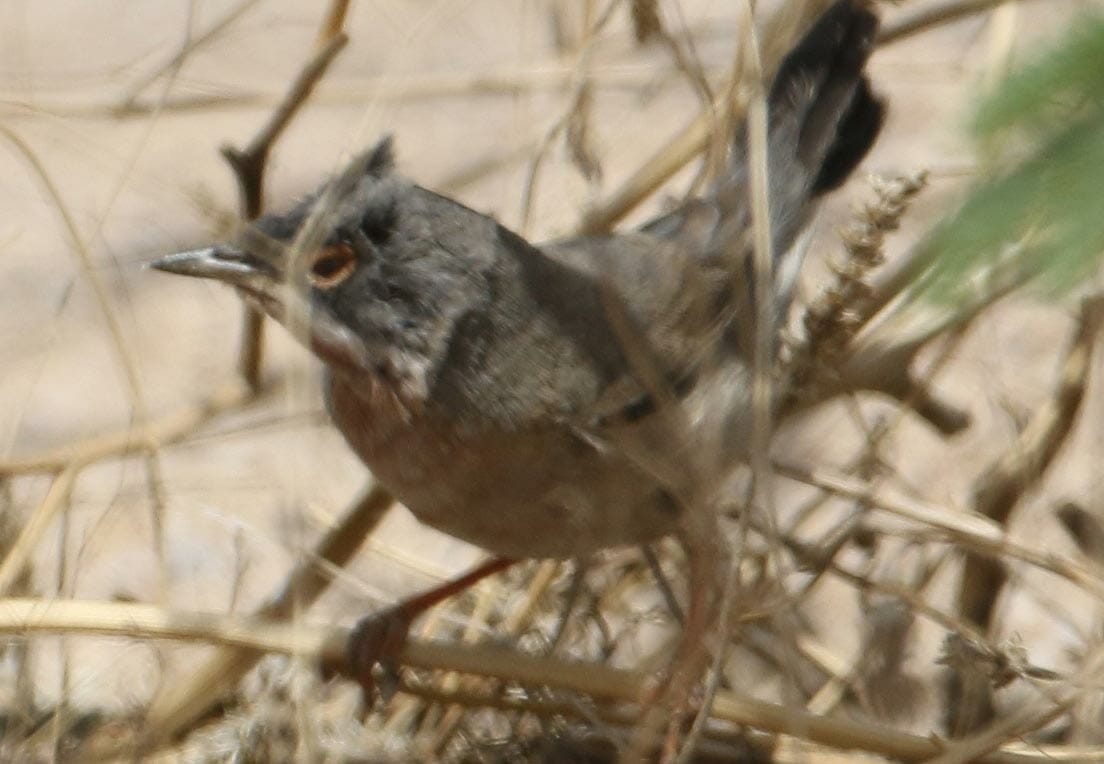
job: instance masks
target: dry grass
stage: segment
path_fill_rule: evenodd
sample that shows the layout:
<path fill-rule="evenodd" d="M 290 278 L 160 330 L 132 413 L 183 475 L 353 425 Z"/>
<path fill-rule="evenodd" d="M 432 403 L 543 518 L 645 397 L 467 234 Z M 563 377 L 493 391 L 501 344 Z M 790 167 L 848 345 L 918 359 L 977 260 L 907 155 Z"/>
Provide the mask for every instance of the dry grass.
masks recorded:
<path fill-rule="evenodd" d="M 479 553 L 414 526 L 380 488 L 355 489 L 362 473 L 325 424 L 304 356 L 228 297 L 163 283 L 130 267 L 152 253 L 254 217 L 293 186 L 301 191 L 374 132 L 394 128 L 409 174 L 489 209 L 533 234 L 607 231 L 656 207 L 655 197 L 695 187 L 731 121 L 750 118 L 753 155 L 763 160 L 761 80 L 827 0 L 777 2 L 752 36 L 741 2 L 719 12 L 707 2 L 551 1 L 519 9 L 387 4 L 363 10 L 335 0 L 322 10 L 244 2 L 165 23 L 188 31 L 125 61 L 122 85 L 51 93 L 32 77 L 71 59 L 25 56 L 1 106 L 13 185 L 5 278 L 14 283 L 0 328 L 13 370 L 0 381 L 0 595 L 6 664 L 0 678 L 2 760 L 331 761 L 396 760 L 608 760 L 641 743 L 641 709 L 676 647 L 691 565 L 674 541 L 570 563 L 530 562 L 482 583 L 425 616 L 401 656 L 397 693 L 371 706 L 341 677 L 345 640 L 354 618 L 473 565 Z M 873 76 L 897 115 L 869 163 L 882 178 L 854 181 L 829 207 L 812 248 L 808 295 L 785 337 L 786 390 L 773 389 L 774 367 L 759 368 L 758 395 L 783 395 L 783 421 L 760 423 L 753 501 L 739 483 L 724 527 L 736 559 L 727 579 L 708 582 L 725 593 L 715 663 L 704 690 L 677 692 L 700 712 L 665 743 L 671 759 L 769 761 L 901 760 L 1022 762 L 1104 760 L 1100 653 L 1104 605 L 1096 467 L 1100 457 L 1095 349 L 1104 308 L 1092 289 L 1077 309 L 1007 298 L 929 320 L 924 331 L 892 331 L 892 299 L 906 283 L 913 243 L 973 168 L 952 137 L 971 88 L 1058 27 L 1078 2 L 1018 3 L 917 1 L 887 12 Z M 245 149 L 223 149 L 237 185 L 196 190 L 188 164 L 228 138 Z M 507 15 L 553 39 L 514 67 Z M 87 170 L 58 135 L 114 151 Z M 925 91 L 926 66 L 957 74 Z M 65 37 L 63 22 L 37 25 L 26 26 Z M 448 44 L 478 61 L 457 65 Z M 160 211 L 142 205 L 150 183 Z M 268 160 L 288 154 L 274 180 Z M 758 261 L 770 255 L 760 226 Z M 922 143 L 939 130 L 945 145 Z"/>

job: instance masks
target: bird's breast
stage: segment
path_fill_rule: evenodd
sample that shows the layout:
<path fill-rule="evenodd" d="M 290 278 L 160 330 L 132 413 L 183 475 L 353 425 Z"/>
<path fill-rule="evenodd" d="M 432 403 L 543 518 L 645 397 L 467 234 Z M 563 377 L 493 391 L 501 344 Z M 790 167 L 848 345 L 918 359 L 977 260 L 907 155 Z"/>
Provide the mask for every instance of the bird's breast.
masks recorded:
<path fill-rule="evenodd" d="M 377 384 L 355 386 L 334 375 L 328 384 L 328 405 L 336 426 L 373 475 L 423 522 L 439 530 L 504 556 L 573 558 L 606 547 L 648 541 L 673 529 L 679 515 L 669 495 L 653 480 L 614 452 L 602 450 L 558 423 L 549 422 L 512 430 L 462 426 L 425 406 L 412 406 Z"/>

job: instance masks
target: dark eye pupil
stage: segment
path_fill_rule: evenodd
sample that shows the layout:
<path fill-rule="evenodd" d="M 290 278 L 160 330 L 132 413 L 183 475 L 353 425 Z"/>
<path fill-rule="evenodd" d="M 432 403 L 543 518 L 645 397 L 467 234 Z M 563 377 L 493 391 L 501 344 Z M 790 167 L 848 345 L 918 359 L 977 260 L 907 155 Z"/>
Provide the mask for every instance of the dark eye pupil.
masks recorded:
<path fill-rule="evenodd" d="M 336 254 L 319 258 L 313 265 L 313 271 L 316 276 L 324 279 L 333 277 L 341 271 L 348 264 L 348 258 L 344 256 Z"/>
<path fill-rule="evenodd" d="M 329 288 L 335 286 L 351 274 L 356 264 L 356 254 L 348 244 L 339 243 L 324 248 L 320 250 L 311 265 L 311 279 L 318 288 Z"/>

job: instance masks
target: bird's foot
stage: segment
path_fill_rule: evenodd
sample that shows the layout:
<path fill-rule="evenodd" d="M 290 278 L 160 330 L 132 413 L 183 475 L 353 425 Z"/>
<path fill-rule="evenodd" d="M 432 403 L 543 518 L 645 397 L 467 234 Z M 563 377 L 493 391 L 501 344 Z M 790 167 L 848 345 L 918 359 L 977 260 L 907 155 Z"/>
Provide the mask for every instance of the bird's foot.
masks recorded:
<path fill-rule="evenodd" d="M 366 702 L 370 705 L 379 697 L 386 701 L 393 695 L 398 686 L 397 660 L 406 642 L 413 620 L 442 601 L 466 589 L 485 577 L 504 570 L 514 564 L 513 559 L 498 557 L 486 561 L 465 574 L 397 604 L 362 618 L 353 629 L 346 644 L 344 674 L 356 680 L 364 690 Z"/>
<path fill-rule="evenodd" d="M 350 633 L 346 647 L 346 673 L 360 684 L 367 704 L 372 705 L 377 698 L 385 702 L 390 700 L 398 687 L 399 677 L 397 659 L 406 642 L 413 618 L 403 603 L 368 615 L 359 620 Z"/>

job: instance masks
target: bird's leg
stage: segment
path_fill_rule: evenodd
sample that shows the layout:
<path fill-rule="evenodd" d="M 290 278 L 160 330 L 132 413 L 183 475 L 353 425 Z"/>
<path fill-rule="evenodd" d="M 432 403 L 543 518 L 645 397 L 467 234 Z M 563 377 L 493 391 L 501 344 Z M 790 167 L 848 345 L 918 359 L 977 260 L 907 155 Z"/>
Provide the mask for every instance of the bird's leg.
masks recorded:
<path fill-rule="evenodd" d="M 713 652 L 710 642 L 720 611 L 727 554 L 727 550 L 715 518 L 709 518 L 700 529 L 692 529 L 683 536 L 688 555 L 689 602 L 680 641 L 664 679 L 650 691 L 642 703 L 641 719 L 626 752 L 620 757 L 620 761 L 638 761 L 653 757 L 656 746 L 662 742 L 661 761 L 674 760 L 683 725 L 690 713 L 695 687 L 710 664 Z M 660 740 L 665 727 L 668 734 Z"/>
<path fill-rule="evenodd" d="M 415 618 L 446 599 L 465 590 L 484 578 L 507 569 L 517 561 L 512 558 L 496 557 L 485 562 L 468 572 L 421 594 L 411 597 L 395 605 L 363 617 L 353 628 L 346 646 L 346 674 L 360 682 L 367 699 L 372 699 L 377 690 L 386 698 L 393 694 L 397 677 L 395 662 L 406 641 L 411 624 Z M 383 668 L 384 683 L 378 687 L 373 673 L 376 666 Z"/>

